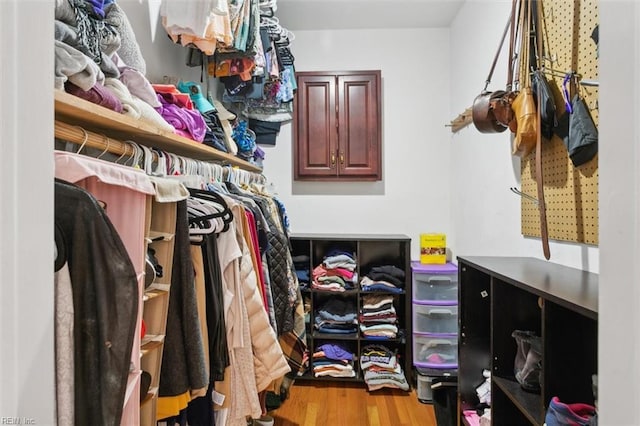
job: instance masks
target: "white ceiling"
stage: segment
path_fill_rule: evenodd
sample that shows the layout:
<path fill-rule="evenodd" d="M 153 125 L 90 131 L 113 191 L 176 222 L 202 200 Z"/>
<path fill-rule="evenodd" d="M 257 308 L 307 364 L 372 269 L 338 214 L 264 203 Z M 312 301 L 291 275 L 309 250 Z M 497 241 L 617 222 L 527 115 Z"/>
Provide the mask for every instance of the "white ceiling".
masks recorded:
<path fill-rule="evenodd" d="M 283 27 L 294 32 L 299 30 L 358 29 L 382 29 L 448 27 L 465 0 L 277 0 L 277 9 L 275 13 Z"/>

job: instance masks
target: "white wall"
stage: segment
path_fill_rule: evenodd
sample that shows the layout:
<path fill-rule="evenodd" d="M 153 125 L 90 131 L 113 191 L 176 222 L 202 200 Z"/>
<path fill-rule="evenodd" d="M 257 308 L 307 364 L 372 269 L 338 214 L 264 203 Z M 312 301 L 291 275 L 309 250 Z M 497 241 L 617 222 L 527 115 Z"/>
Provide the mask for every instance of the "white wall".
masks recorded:
<path fill-rule="evenodd" d="M 266 148 L 265 174 L 276 186 L 278 194 L 285 204 L 295 232 L 352 233 L 402 233 L 411 236 L 413 257 L 418 258 L 419 234 L 432 231 L 451 233 L 449 205 L 449 131 L 443 126 L 449 119 L 448 29 L 417 29 L 404 30 L 296 31 L 292 48 L 297 71 L 348 70 L 380 69 L 382 74 L 383 93 L 383 181 L 375 183 L 346 183 L 292 182 L 292 127 L 289 123 L 282 128 L 275 148 Z"/>
<path fill-rule="evenodd" d="M 45 25 L 33 32 L 34 23 L 53 23 L 53 5 L 52 0 L 1 0 L 0 5 L 0 79 L 3 83 L 3 94 L 0 98 L 0 156 L 2 163 L 0 170 L 0 343 L 0 423 L 7 423 L 6 417 L 19 417 L 24 425 L 26 417 L 39 425 L 54 425 L 54 372 L 53 283 L 53 161 L 52 157 L 53 125 L 53 24 Z"/>
<path fill-rule="evenodd" d="M 158 11 L 159 0 L 120 0 L 116 2 L 121 6 L 133 28 L 144 59 L 145 59 L 147 71 L 146 76 L 153 84 L 162 82 L 164 76 L 176 76 L 184 80 L 200 81 L 200 69 L 185 66 L 186 57 L 186 48 L 173 43 L 162 26 Z"/>
<path fill-rule="evenodd" d="M 522 237 L 520 225 L 520 198 L 508 190 L 510 186 L 520 187 L 520 162 L 510 154 L 509 131 L 499 134 L 480 134 L 472 124 L 451 136 L 450 198 L 453 230 L 451 246 L 457 255 L 505 255 L 544 258 L 540 239 Z M 482 90 L 510 12 L 511 2 L 470 0 L 464 4 L 451 26 L 450 65 L 450 120 L 472 105 L 474 99 Z M 597 247 L 580 244 L 550 241 L 551 262 L 598 272 L 599 263 Z M 503 89 L 505 85 L 507 48 L 505 45 L 488 90 Z"/>
<path fill-rule="evenodd" d="M 603 425 L 630 426 L 639 424 L 637 417 L 632 414 L 630 408 L 637 406 L 640 396 L 640 270 L 639 261 L 640 255 L 640 196 L 640 151 L 638 147 L 640 104 L 640 4 L 633 0 L 615 1 L 600 1 L 600 73 L 601 89 L 599 93 L 600 117 L 600 192 L 600 236 L 599 349 L 600 400 L 599 423 Z"/>

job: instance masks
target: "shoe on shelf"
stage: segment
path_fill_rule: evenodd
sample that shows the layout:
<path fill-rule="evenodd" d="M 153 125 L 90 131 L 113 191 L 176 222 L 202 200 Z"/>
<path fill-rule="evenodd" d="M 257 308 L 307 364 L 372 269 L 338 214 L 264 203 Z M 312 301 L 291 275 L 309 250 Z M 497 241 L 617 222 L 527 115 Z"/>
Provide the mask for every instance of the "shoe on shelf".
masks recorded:
<path fill-rule="evenodd" d="M 595 407 L 591 405 L 583 403 L 575 403 L 567 404 L 560 401 L 559 398 L 554 396 L 551 400 L 546 415 L 545 420 L 546 426 L 592 426 L 597 424 Z"/>

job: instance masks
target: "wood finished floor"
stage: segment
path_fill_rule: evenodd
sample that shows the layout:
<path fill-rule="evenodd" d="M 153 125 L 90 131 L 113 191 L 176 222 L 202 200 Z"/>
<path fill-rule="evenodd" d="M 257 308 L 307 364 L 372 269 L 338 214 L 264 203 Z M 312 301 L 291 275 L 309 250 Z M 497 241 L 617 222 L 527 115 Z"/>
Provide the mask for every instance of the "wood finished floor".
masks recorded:
<path fill-rule="evenodd" d="M 368 392 L 364 384 L 356 384 L 344 382 L 306 382 L 298 381 L 291 387 L 289 397 L 280 408 L 269 413 L 274 419 L 274 426 L 437 426 L 432 405 L 419 402 L 414 389 L 410 392 L 404 392 L 391 389 L 384 389 Z"/>

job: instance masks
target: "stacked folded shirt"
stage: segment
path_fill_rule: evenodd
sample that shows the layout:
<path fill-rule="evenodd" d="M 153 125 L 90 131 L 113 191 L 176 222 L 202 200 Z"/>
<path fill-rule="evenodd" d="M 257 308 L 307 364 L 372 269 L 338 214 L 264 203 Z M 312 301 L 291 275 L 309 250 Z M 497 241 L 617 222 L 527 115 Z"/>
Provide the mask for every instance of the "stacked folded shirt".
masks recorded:
<path fill-rule="evenodd" d="M 296 275 L 298 279 L 299 285 L 303 288 L 308 288 L 310 281 L 310 257 L 307 255 L 298 255 L 292 257 L 293 262 Z"/>
<path fill-rule="evenodd" d="M 393 301 L 393 295 L 377 294 L 369 294 L 363 296 L 363 303 L 359 317 L 360 329 L 363 336 L 370 338 L 378 338 L 383 339 L 396 338 L 398 333 L 397 320 L 397 316 Z"/>
<path fill-rule="evenodd" d="M 363 291 L 380 291 L 394 293 L 401 293 L 404 288 L 405 272 L 401 269 L 393 265 L 384 265 L 380 266 L 374 266 L 361 280 L 360 284 Z"/>
<path fill-rule="evenodd" d="M 397 360 L 397 356 L 395 352 L 383 345 L 367 345 L 362 350 L 360 358 L 360 363 L 361 367 L 364 372 L 364 378 L 369 391 L 385 388 L 394 388 L 409 391 L 409 386 L 401 367 Z"/>
<path fill-rule="evenodd" d="M 315 377 L 329 376 L 332 377 L 355 377 L 355 372 L 353 366 L 353 354 L 340 345 L 327 343 L 317 347 L 313 355 L 313 371 Z"/>
<path fill-rule="evenodd" d="M 315 268 L 312 273 L 313 277 L 312 288 L 320 290 L 341 292 L 353 289 L 358 280 L 356 271 L 356 262 L 353 253 L 340 250 L 332 250 L 327 254 L 322 263 Z"/>
<path fill-rule="evenodd" d="M 341 334 L 346 334 L 357 333 L 357 314 L 356 307 L 353 301 L 348 299 L 332 298 L 323 304 L 317 311 L 315 319 L 315 327 L 320 333 Z"/>

